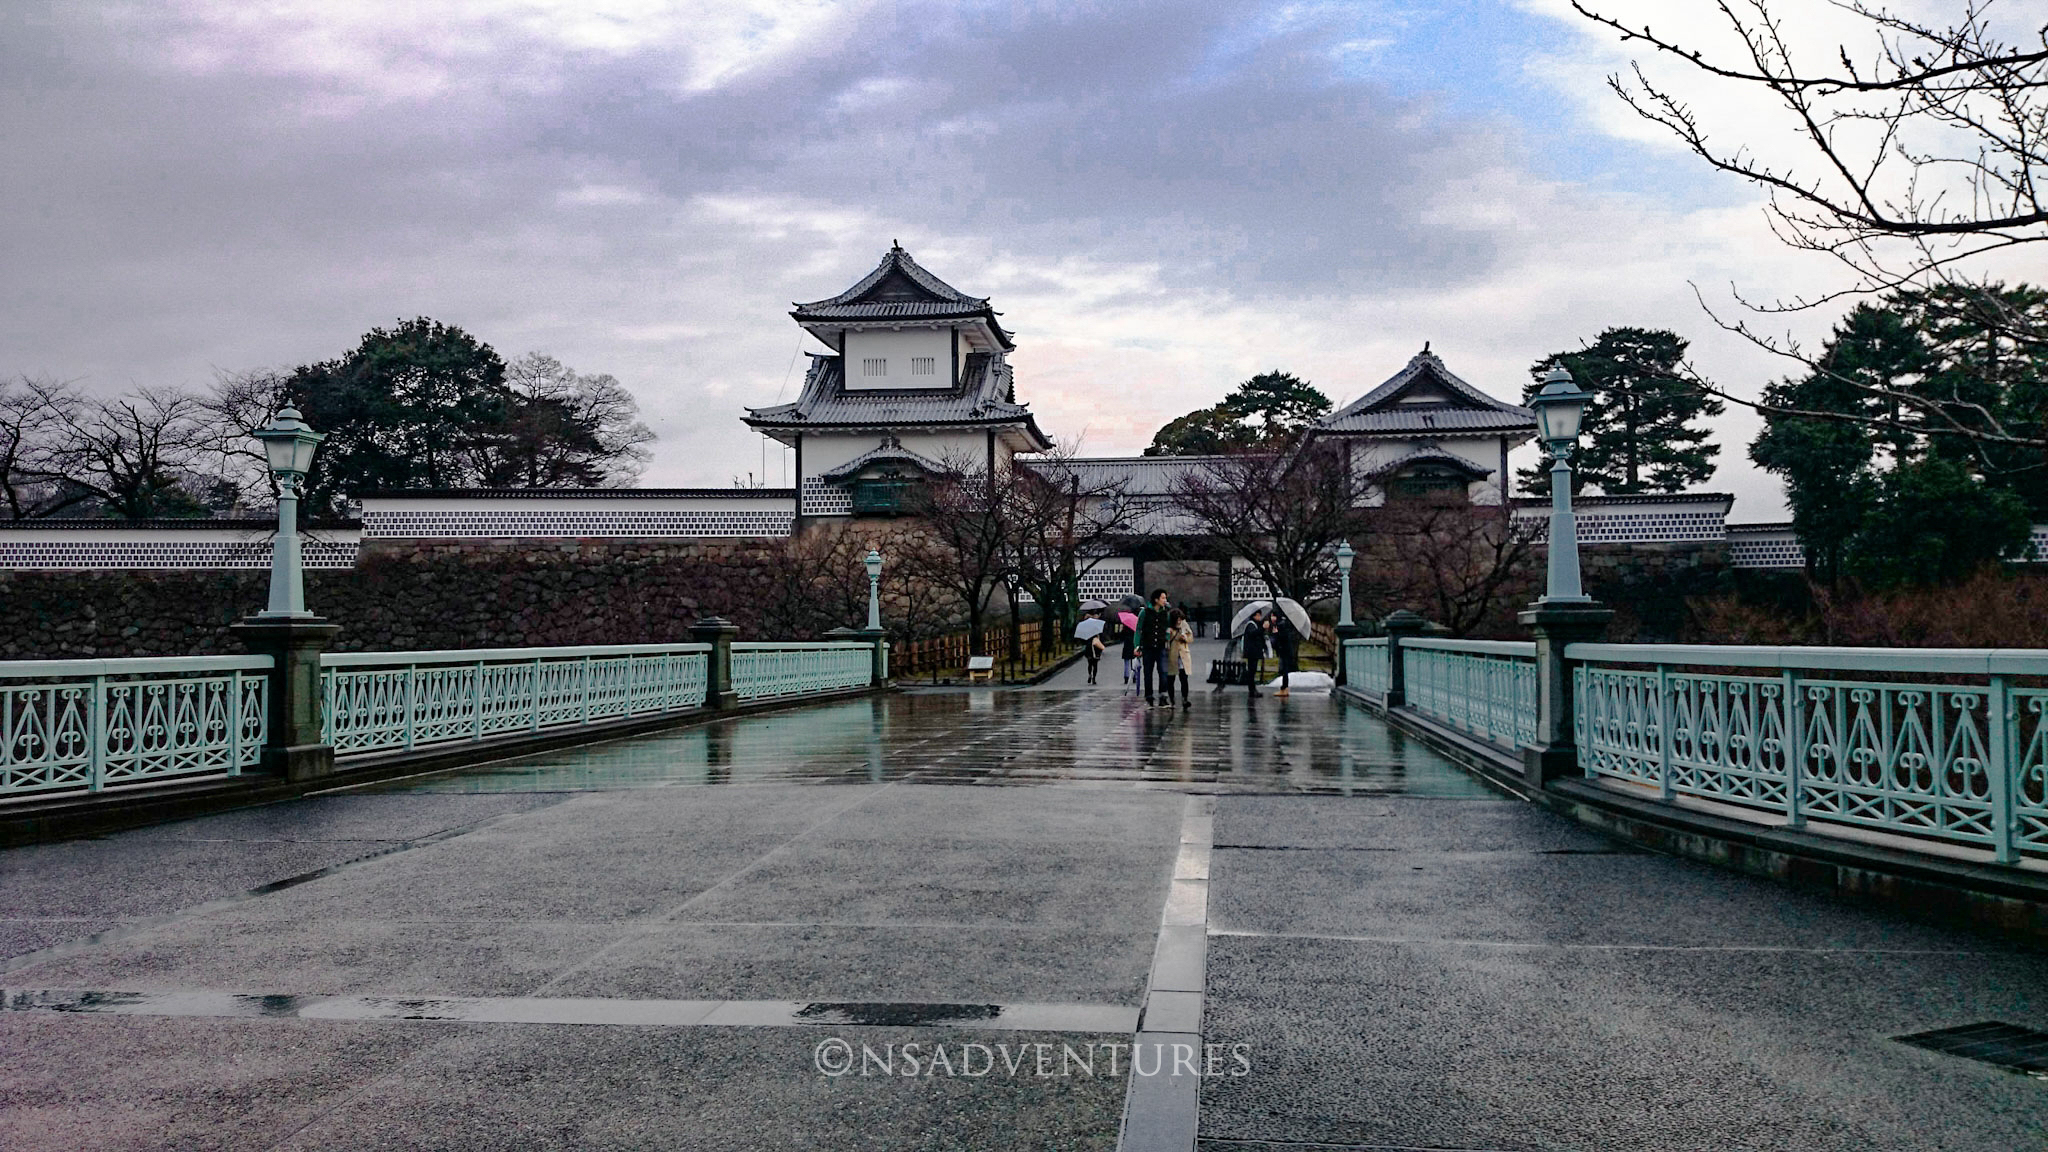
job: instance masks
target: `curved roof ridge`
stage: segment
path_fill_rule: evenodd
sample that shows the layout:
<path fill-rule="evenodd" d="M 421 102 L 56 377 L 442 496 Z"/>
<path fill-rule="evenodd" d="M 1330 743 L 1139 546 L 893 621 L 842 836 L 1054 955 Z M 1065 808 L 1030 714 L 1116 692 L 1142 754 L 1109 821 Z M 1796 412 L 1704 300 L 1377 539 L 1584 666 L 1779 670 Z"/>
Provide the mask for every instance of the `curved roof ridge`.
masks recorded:
<path fill-rule="evenodd" d="M 1425 427 L 1438 432 L 1456 431 L 1456 423 L 1440 423 L 1436 417 L 1447 410 L 1473 413 L 1472 428 L 1492 434 L 1522 428 L 1535 429 L 1535 414 L 1531 409 L 1494 398 L 1450 371 L 1441 358 L 1425 346 L 1398 372 L 1360 398 L 1318 420 L 1316 429 L 1328 432 L 1391 432 Z M 1400 397 L 1425 379 L 1434 381 L 1455 399 L 1448 402 L 1432 404 L 1395 404 Z"/>
<path fill-rule="evenodd" d="M 919 264 L 898 244 L 892 244 L 874 270 L 846 290 L 833 297 L 807 303 L 796 302 L 795 307 L 802 310 L 857 303 L 887 277 L 891 271 L 899 271 L 915 284 L 943 302 L 968 305 L 987 305 L 987 298 L 970 296 L 956 289 Z"/>

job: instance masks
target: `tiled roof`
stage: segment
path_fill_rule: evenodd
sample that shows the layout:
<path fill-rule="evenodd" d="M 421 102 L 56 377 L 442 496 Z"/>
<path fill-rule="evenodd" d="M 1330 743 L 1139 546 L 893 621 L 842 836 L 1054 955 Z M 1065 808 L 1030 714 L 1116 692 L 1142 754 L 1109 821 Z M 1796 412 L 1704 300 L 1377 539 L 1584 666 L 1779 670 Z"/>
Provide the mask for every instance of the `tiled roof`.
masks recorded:
<path fill-rule="evenodd" d="M 1064 467 L 1078 477 L 1084 489 L 1099 489 L 1122 481 L 1124 494 L 1129 497 L 1172 496 L 1180 477 L 1195 472 L 1224 457 L 1187 455 L 1092 458 L 1074 458 L 1066 461 Z"/>
<path fill-rule="evenodd" d="M 946 466 L 901 446 L 894 436 L 886 438 L 875 448 L 837 467 L 819 474 L 819 478 L 829 482 L 852 479 L 870 465 L 887 461 L 906 463 L 928 474 L 939 475 L 947 471 Z"/>
<path fill-rule="evenodd" d="M 815 356 L 798 399 L 791 403 L 750 410 L 745 422 L 758 429 L 873 428 L 881 429 L 922 425 L 1026 425 L 1034 441 L 1047 444 L 1027 406 L 1007 401 L 1012 372 L 1006 363 L 986 353 L 973 353 L 965 357 L 962 386 L 952 389 L 845 389 L 841 357 Z"/>
<path fill-rule="evenodd" d="M 983 318 L 1004 348 L 1013 347 L 1010 335 L 998 323 L 987 299 L 965 295 L 916 263 L 900 246 L 892 246 L 872 272 L 848 289 L 834 297 L 795 305 L 791 315 L 800 323 L 826 323 L 869 320 Z"/>
<path fill-rule="evenodd" d="M 1536 430 L 1534 411 L 1490 397 L 1449 371 L 1440 358 L 1426 349 L 1414 356 L 1400 372 L 1356 401 L 1317 422 L 1318 432 L 1352 434 L 1431 432 L 1438 434 L 1472 431 L 1492 433 Z M 1403 402 L 1401 398 L 1417 389 L 1433 387 L 1447 398 L 1433 402 Z"/>

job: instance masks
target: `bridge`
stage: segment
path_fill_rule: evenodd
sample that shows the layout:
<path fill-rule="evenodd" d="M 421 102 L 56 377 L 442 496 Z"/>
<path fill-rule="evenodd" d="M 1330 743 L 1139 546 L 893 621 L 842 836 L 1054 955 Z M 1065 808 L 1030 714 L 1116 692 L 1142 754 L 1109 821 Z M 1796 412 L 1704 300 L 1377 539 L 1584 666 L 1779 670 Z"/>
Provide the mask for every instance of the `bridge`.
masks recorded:
<path fill-rule="evenodd" d="M 2034 689 L 1987 686 L 2022 669 L 1959 665 L 1846 689 L 1838 677 L 1747 676 L 1729 652 L 1708 672 L 1668 651 L 1574 654 L 1593 772 L 1532 788 L 1510 747 L 1532 739 L 1536 652 L 1398 636 L 1350 641 L 1344 690 L 1277 699 L 1198 691 L 1192 709 L 1153 709 L 1116 686 L 869 692 L 863 646 L 779 651 L 781 698 L 702 710 L 718 653 L 437 655 L 335 664 L 326 687 L 368 700 L 328 783 L 271 803 L 13 849 L 0 857 L 6 916 L 0 1144 L 10 1148 L 258 1147 L 1484 1149 L 2004 1149 L 2039 1146 L 2048 1127 L 2048 1084 L 2010 1071 L 2026 1053 L 1939 1035 L 1966 1025 L 2048 1028 L 2048 960 L 2028 943 L 1683 858 L 1647 832 L 1659 807 L 1733 843 L 1744 815 L 1801 803 L 1803 827 L 1751 822 L 1757 837 L 1836 837 L 1845 851 L 1901 856 L 1900 838 L 1919 836 L 1922 884 L 1941 866 L 2038 877 L 2036 833 L 2006 836 L 2017 862 L 2003 865 L 1962 797 L 1880 808 L 1829 808 L 1833 779 L 1773 791 L 1772 762 L 1705 770 L 1702 749 L 1740 757 L 1738 738 L 1696 736 L 1701 710 L 1755 724 L 1770 700 L 1800 700 L 1804 740 L 1828 741 L 1820 717 L 1883 700 L 1895 739 L 1929 697 L 1955 715 L 2034 716 Z M 628 718 L 670 692 L 690 713 L 638 732 L 454 765 L 425 758 L 434 740 L 467 747 Z M 181 694 L 112 668 L 85 688 L 89 736 L 132 700 Z M 256 670 L 208 667 L 151 676 L 225 682 L 205 700 L 241 700 Z M 346 787 L 362 762 L 410 742 L 418 769 Z M 103 755 L 103 802 L 132 762 Z M 2032 820 L 2024 787 L 1993 809 Z"/>
<path fill-rule="evenodd" d="M 1005 1148 L 1159 1150 L 1987 1149 L 2048 1144 L 2048 652 L 1603 644 L 1604 610 L 1580 594 L 1565 456 L 1577 417 L 1556 436 L 1547 594 L 1523 614 L 1530 642 L 1446 640 L 1409 612 L 1363 627 L 1350 620 L 1349 545 L 1338 547 L 1337 689 L 1263 698 L 1220 688 L 1173 709 L 1069 672 L 1035 688 L 918 689 L 892 683 L 872 550 L 867 626 L 812 643 L 749 639 L 712 617 L 676 644 L 328 653 L 335 627 L 307 613 L 291 495 L 317 440 L 288 410 L 263 434 L 283 484 L 269 611 L 236 625 L 248 655 L 0 663 L 0 1139 L 12 1148 Z M 1538 400 L 1584 402 L 1557 378 Z"/>

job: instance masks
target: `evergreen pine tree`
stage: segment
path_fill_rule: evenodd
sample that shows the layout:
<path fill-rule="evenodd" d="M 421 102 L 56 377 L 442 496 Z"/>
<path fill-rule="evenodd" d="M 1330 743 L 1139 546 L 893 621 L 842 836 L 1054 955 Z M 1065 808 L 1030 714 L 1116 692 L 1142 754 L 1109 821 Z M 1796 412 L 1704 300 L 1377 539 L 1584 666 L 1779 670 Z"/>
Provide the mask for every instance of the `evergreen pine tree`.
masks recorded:
<path fill-rule="evenodd" d="M 1555 353 L 1533 365 L 1525 402 L 1539 390 L 1544 373 L 1562 365 L 1592 398 L 1584 415 L 1582 442 L 1571 462 L 1575 487 L 1597 486 L 1604 494 L 1675 492 L 1707 481 L 1713 475 L 1718 446 L 1709 442 L 1710 431 L 1692 422 L 1723 413 L 1724 403 L 1692 386 L 1678 371 L 1689 343 L 1673 332 L 1616 326 L 1603 332 L 1592 345 L 1580 351 Z M 1548 458 L 1518 475 L 1526 491 L 1549 494 Z"/>

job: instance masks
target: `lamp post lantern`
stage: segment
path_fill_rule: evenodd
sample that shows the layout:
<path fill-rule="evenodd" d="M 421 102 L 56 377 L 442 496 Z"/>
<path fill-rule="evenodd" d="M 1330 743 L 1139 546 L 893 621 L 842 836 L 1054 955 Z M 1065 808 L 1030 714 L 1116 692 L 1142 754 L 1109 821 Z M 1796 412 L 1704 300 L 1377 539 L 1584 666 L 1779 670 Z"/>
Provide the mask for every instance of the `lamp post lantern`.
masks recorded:
<path fill-rule="evenodd" d="M 1578 389 L 1565 369 L 1555 367 L 1545 375 L 1542 388 L 1530 403 L 1536 414 L 1540 435 L 1554 459 L 1550 471 L 1552 506 L 1549 532 L 1547 587 L 1544 595 L 1517 616 L 1534 636 L 1537 689 L 1534 739 L 1523 747 L 1525 782 L 1540 790 L 1549 781 L 1579 772 L 1574 730 L 1573 671 L 1568 652 L 1572 644 L 1598 640 L 1614 613 L 1583 593 L 1572 503 L 1570 457 L 1575 447 L 1590 394 Z"/>
<path fill-rule="evenodd" d="M 1353 625 L 1350 579 L 1355 553 L 1348 540 L 1341 542 L 1336 552 L 1336 560 L 1340 577 L 1339 614 L 1338 627 L 1347 627 Z"/>
<path fill-rule="evenodd" d="M 869 579 L 870 589 L 867 624 L 867 631 L 876 632 L 882 630 L 879 595 L 879 582 L 883 566 L 883 559 L 878 550 L 872 547 L 863 561 Z"/>
<path fill-rule="evenodd" d="M 1570 459 L 1579 436 L 1584 410 L 1592 395 L 1577 388 L 1567 370 L 1557 366 L 1545 375 L 1542 389 L 1530 403 L 1538 417 L 1540 435 L 1553 458 L 1550 474 L 1552 506 L 1549 528 L 1547 586 L 1542 602 L 1586 602 L 1589 598 L 1582 591 L 1574 513 L 1572 508 Z"/>
<path fill-rule="evenodd" d="M 340 628 L 306 611 L 296 508 L 317 447 L 325 437 L 313 431 L 295 408 L 287 405 L 264 427 L 251 433 L 263 444 L 267 463 L 278 484 L 278 526 L 273 546 L 268 608 L 231 626 L 247 649 L 272 659 L 266 709 L 267 723 L 263 761 L 268 771 L 292 781 L 318 779 L 333 771 L 333 748 L 324 742 L 320 654 Z"/>
<path fill-rule="evenodd" d="M 302 619 L 312 616 L 305 608 L 300 543 L 297 528 L 297 508 L 303 482 L 311 467 L 315 451 L 326 436 L 313 431 L 296 408 L 289 405 L 279 411 L 267 426 L 252 433 L 262 443 L 269 468 L 278 483 L 278 529 L 274 540 L 268 606 L 260 617 Z"/>

